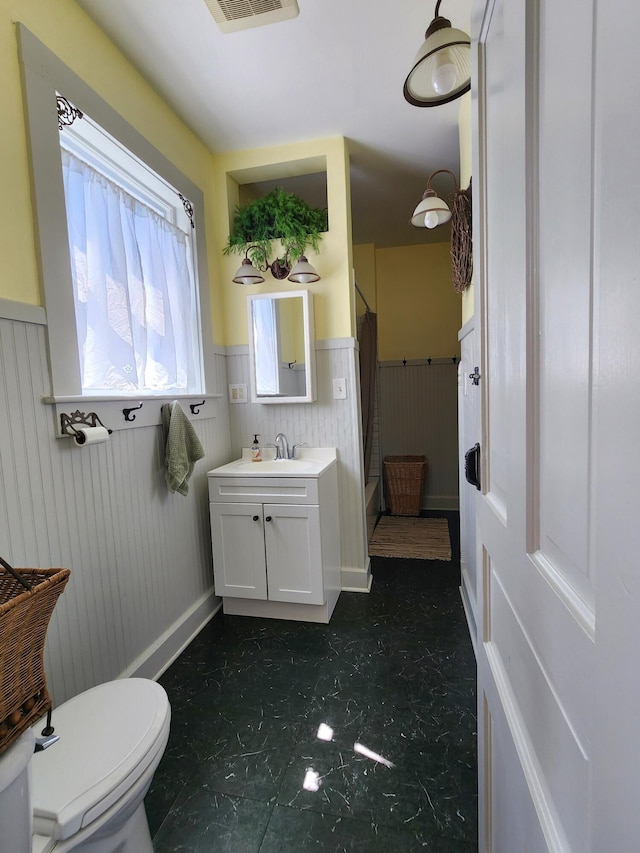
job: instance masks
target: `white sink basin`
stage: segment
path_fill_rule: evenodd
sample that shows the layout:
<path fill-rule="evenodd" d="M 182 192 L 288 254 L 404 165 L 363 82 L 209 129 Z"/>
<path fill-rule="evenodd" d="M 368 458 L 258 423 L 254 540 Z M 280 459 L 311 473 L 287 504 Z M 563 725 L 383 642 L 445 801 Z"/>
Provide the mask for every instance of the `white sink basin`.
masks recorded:
<path fill-rule="evenodd" d="M 336 461 L 336 448 L 298 448 L 300 458 L 292 459 L 264 459 L 256 463 L 246 456 L 209 471 L 207 476 L 229 476 L 310 477 L 317 477 L 332 464 Z"/>

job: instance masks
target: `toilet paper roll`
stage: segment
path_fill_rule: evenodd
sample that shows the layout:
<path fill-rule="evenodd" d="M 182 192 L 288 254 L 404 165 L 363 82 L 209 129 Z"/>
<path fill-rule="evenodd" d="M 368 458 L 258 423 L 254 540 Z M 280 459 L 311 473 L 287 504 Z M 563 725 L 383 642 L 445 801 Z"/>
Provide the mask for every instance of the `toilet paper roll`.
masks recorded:
<path fill-rule="evenodd" d="M 73 437 L 75 444 L 82 447 L 90 445 L 103 443 L 109 440 L 109 432 L 107 428 L 100 426 L 94 427 L 85 427 L 77 429 Z"/>

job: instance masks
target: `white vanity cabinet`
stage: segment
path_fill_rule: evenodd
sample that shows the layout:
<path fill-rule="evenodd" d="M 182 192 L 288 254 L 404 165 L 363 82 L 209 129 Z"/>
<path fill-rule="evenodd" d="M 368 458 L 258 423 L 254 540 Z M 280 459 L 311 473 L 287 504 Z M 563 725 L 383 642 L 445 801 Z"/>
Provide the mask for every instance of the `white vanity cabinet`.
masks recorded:
<path fill-rule="evenodd" d="M 335 461 L 314 477 L 241 475 L 229 475 L 227 465 L 208 473 L 215 590 L 223 599 L 224 613 L 323 622 L 328 622 L 340 592 L 340 561 L 337 466 Z M 253 471 L 262 463 L 254 463 Z"/>

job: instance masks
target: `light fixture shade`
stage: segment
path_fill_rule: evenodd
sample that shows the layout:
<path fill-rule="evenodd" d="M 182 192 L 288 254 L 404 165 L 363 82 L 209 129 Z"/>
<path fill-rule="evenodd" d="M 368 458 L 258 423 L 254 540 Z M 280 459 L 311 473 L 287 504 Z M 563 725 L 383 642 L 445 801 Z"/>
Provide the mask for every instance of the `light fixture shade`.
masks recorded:
<path fill-rule="evenodd" d="M 250 285 L 263 283 L 265 279 L 253 265 L 247 256 L 245 257 L 242 262 L 233 279 L 233 282 L 242 285 Z"/>
<path fill-rule="evenodd" d="M 411 224 L 418 227 L 434 228 L 449 221 L 452 216 L 451 211 L 447 204 L 436 195 L 433 190 L 427 190 L 423 195 L 422 199 L 416 207 L 410 221 Z"/>
<path fill-rule="evenodd" d="M 319 281 L 320 277 L 313 267 L 308 261 L 306 257 L 302 254 L 288 276 L 288 278 L 291 282 L 305 284 Z"/>
<path fill-rule="evenodd" d="M 435 16 L 425 35 L 425 40 L 415 58 L 413 66 L 404 84 L 403 93 L 406 100 L 414 106 L 425 107 L 441 105 L 454 100 L 470 90 L 471 60 L 470 37 L 461 30 L 451 27 L 451 23 L 448 19 L 438 16 L 439 1 L 436 6 Z"/>

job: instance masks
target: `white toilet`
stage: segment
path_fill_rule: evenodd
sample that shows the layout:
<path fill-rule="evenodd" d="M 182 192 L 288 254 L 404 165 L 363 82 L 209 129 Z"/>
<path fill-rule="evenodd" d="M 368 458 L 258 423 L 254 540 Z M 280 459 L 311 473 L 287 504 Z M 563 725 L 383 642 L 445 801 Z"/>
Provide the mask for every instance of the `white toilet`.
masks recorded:
<path fill-rule="evenodd" d="M 79 695 L 53 710 L 53 725 L 60 740 L 43 751 L 33 754 L 25 769 L 31 777 L 23 807 L 32 817 L 32 835 L 19 847 L 14 841 L 6 853 L 90 853 L 153 853 L 143 801 L 168 740 L 171 707 L 164 689 L 151 680 L 132 678 L 106 682 Z M 23 787 L 16 766 L 33 740 L 33 733 L 28 731 L 0 757 L 0 763 L 9 768 L 10 785 L 0 784 L 0 813 L 5 821 L 2 799 L 11 810 L 11 823 L 21 832 L 15 801 Z M 4 844 L 0 837 L 0 853 L 5 853 Z M 37 736 L 42 725 L 34 728 Z"/>

